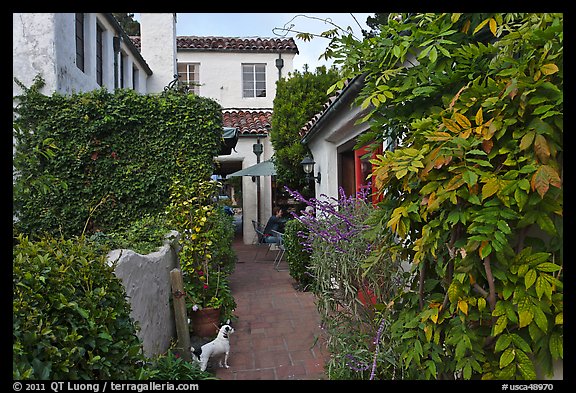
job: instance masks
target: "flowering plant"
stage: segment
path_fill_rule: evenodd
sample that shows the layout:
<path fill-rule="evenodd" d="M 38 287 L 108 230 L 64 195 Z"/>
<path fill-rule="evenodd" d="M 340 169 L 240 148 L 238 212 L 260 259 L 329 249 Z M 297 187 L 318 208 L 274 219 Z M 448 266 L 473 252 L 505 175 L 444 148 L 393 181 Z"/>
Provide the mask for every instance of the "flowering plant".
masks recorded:
<path fill-rule="evenodd" d="M 220 308 L 223 304 L 225 295 L 228 295 L 228 282 L 226 277 L 222 271 L 205 271 L 202 266 L 198 266 L 191 272 L 185 272 L 187 273 L 184 279 L 184 285 L 188 298 L 187 307 L 192 311 L 197 311 L 206 308 Z"/>
<path fill-rule="evenodd" d="M 344 379 L 364 376 L 373 380 L 383 370 L 377 370 L 377 365 L 381 368 L 393 359 L 391 353 L 394 344 L 388 340 L 390 321 L 388 317 L 390 300 L 394 295 L 397 287 L 402 288 L 396 281 L 399 269 L 398 263 L 391 260 L 374 265 L 372 269 L 366 269 L 366 261 L 373 257 L 373 244 L 379 242 L 381 234 L 374 233 L 370 217 L 375 208 L 369 201 L 370 189 L 370 184 L 353 195 L 347 196 L 342 188 L 339 189 L 339 198 L 332 198 L 323 194 L 318 198 L 305 199 L 298 191 L 286 190 L 298 201 L 314 208 L 315 214 L 306 212 L 293 216 L 305 226 L 306 230 L 299 233 L 301 245 L 310 252 L 310 271 L 314 278 L 312 289 L 317 296 L 316 303 L 323 325 L 330 337 L 328 349 L 333 355 L 328 366 L 338 375 Z"/>
<path fill-rule="evenodd" d="M 228 276 L 233 269 L 235 258 L 231 246 L 234 230 L 232 218 L 225 214 L 217 198 L 220 183 L 213 181 L 204 181 L 192 186 L 175 181 L 171 191 L 172 201 L 168 209 L 168 213 L 172 223 L 182 235 L 181 240 L 181 248 L 179 252 L 180 266 L 183 273 L 184 287 L 187 297 L 187 307 L 193 312 L 207 307 L 222 308 L 222 315 L 229 317 L 236 305 L 228 284 Z"/>

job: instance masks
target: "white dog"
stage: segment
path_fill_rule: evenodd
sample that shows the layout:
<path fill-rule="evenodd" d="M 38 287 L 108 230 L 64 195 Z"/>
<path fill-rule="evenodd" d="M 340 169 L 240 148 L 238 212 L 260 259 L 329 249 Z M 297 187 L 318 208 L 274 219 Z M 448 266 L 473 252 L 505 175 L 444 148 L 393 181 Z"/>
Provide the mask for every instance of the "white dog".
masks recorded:
<path fill-rule="evenodd" d="M 193 357 L 200 363 L 200 367 L 202 371 L 206 370 L 209 359 L 213 357 L 220 357 L 219 366 L 229 368 L 227 363 L 230 350 L 230 345 L 228 336 L 235 331 L 229 324 L 229 319 L 227 323 L 220 328 L 217 337 L 213 340 L 203 345 L 198 349 L 191 348 Z M 222 358 L 223 356 L 224 364 L 222 364 Z"/>

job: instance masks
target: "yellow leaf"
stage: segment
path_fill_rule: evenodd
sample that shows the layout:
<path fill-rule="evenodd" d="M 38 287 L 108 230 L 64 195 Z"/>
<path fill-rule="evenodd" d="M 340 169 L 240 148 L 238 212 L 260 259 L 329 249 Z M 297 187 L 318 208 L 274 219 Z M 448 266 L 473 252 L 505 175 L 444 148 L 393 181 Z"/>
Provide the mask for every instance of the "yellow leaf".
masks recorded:
<path fill-rule="evenodd" d="M 497 178 L 490 178 L 482 188 L 482 200 L 483 200 L 493 195 L 500 190 L 500 184 Z"/>
<path fill-rule="evenodd" d="M 535 132 L 533 131 L 528 131 L 522 138 L 520 144 L 520 150 L 524 150 L 528 148 L 532 143 L 534 139 L 535 135 Z"/>
<path fill-rule="evenodd" d="M 497 30 L 497 23 L 495 19 L 494 18 L 490 18 L 489 22 L 489 26 L 490 30 L 495 37 L 497 33 L 496 28 Z"/>
<path fill-rule="evenodd" d="M 426 137 L 428 141 L 445 141 L 450 139 L 453 137 L 448 133 L 444 132 L 440 132 L 436 131 L 438 132 L 434 132 Z"/>
<path fill-rule="evenodd" d="M 475 34 L 479 31 L 488 23 L 491 18 L 487 18 L 479 24 L 477 26 L 474 30 L 472 34 L 474 35 Z"/>
<path fill-rule="evenodd" d="M 427 325 L 424 328 L 425 335 L 428 343 L 429 341 L 430 343 L 432 336 L 433 330 L 431 326 Z M 437 320 L 437 315 L 436 318 Z"/>
<path fill-rule="evenodd" d="M 483 122 L 483 112 L 482 107 L 480 107 L 475 116 L 475 121 L 477 126 L 480 126 Z"/>
<path fill-rule="evenodd" d="M 540 78 L 542 74 L 540 70 L 537 70 L 534 75 L 533 79 L 534 81 L 538 81 Z"/>
<path fill-rule="evenodd" d="M 532 321 L 534 317 L 533 311 L 529 310 L 518 311 L 519 321 L 519 325 L 517 325 L 521 328 L 529 325 Z"/>
<path fill-rule="evenodd" d="M 459 300 L 458 303 L 458 309 L 460 309 L 466 316 L 468 313 L 468 303 L 464 300 Z"/>
<path fill-rule="evenodd" d="M 545 75 L 550 75 L 555 73 L 559 71 L 559 69 L 556 65 L 552 63 L 547 63 L 549 64 L 542 65 L 540 68 L 541 72 Z"/>
<path fill-rule="evenodd" d="M 563 324 L 563 312 L 560 312 L 560 313 L 556 315 L 555 319 L 555 323 L 556 325 Z"/>
<path fill-rule="evenodd" d="M 460 113 L 455 113 L 454 115 L 455 119 L 459 125 L 463 127 L 463 128 L 467 128 L 471 127 L 471 124 L 467 117 Z"/>
<path fill-rule="evenodd" d="M 456 122 L 450 119 L 445 118 L 441 118 L 443 123 L 446 127 L 449 130 L 456 133 L 460 132 L 460 128 Z"/>
<path fill-rule="evenodd" d="M 483 298 L 479 298 L 478 301 L 478 307 L 479 311 L 483 311 L 485 309 L 486 305 L 486 300 Z"/>
<path fill-rule="evenodd" d="M 469 137 L 472 131 L 472 128 L 467 128 L 467 129 L 459 134 L 459 137 L 466 139 Z"/>

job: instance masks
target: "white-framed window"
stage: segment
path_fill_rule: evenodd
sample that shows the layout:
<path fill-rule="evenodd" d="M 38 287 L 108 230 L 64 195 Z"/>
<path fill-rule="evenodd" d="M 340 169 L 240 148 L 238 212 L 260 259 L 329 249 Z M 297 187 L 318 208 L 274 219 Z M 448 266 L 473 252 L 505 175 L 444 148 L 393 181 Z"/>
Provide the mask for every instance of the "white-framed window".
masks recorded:
<path fill-rule="evenodd" d="M 248 64 L 242 64 L 242 68 L 243 98 L 266 97 L 266 64 L 262 63 L 254 63 Z"/>
<path fill-rule="evenodd" d="M 199 82 L 200 84 L 199 75 L 199 71 L 200 63 L 177 63 L 177 70 L 180 82 L 187 86 L 194 94 L 199 95 Z"/>

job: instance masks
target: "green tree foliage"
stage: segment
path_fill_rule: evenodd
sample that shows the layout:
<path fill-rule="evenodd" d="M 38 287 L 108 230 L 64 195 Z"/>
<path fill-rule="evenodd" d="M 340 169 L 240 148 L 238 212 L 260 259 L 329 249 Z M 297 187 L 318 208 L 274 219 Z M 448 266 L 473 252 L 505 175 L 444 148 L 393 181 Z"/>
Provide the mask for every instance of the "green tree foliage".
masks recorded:
<path fill-rule="evenodd" d="M 306 185 L 305 177 L 300 163 L 307 153 L 305 146 L 300 143 L 299 131 L 313 116 L 321 111 L 328 98 L 327 89 L 339 79 L 338 71 L 334 69 L 327 70 L 325 66 L 316 68 L 315 73 L 294 71 L 288 78 L 281 78 L 277 83 L 277 92 L 274 101 L 274 112 L 271 126 L 271 141 L 275 151 L 274 160 L 276 166 L 278 183 L 287 186 L 292 189 L 303 189 Z"/>
<path fill-rule="evenodd" d="M 140 23 L 134 19 L 134 13 L 113 13 L 113 15 L 127 34 L 130 36 L 140 36 Z"/>
<path fill-rule="evenodd" d="M 382 25 L 387 25 L 389 17 L 394 14 L 386 13 L 375 13 L 373 17 L 369 16 L 366 20 L 366 23 L 371 30 L 369 31 L 364 31 L 363 29 L 363 34 L 365 38 L 369 37 L 373 37 L 377 36 L 380 32 L 381 28 L 379 27 Z"/>
<path fill-rule="evenodd" d="M 551 376 L 553 361 L 563 359 L 563 255 L 562 251 L 563 173 L 563 14 L 416 14 L 398 21 L 390 18 L 378 36 L 359 42 L 343 36 L 335 53 L 343 67 L 345 79 L 366 72 L 366 85 L 359 98 L 358 105 L 375 108 L 364 120 L 372 122 L 372 131 L 365 140 L 394 138 L 399 146 L 373 160 L 373 179 L 384 199 L 369 220 L 374 238 L 386 234 L 364 266 L 368 271 L 377 267 L 385 255 L 411 262 L 415 276 L 409 290 L 396 299 L 378 299 L 386 304 L 394 300 L 390 339 L 397 343 L 404 377 L 411 379 L 537 379 L 537 370 Z"/>
<path fill-rule="evenodd" d="M 160 95 L 142 95 L 127 89 L 119 89 L 112 93 L 103 89 L 66 96 L 55 93 L 47 97 L 37 91 L 43 82 L 39 78 L 31 88 L 24 88 L 24 94 L 17 97 L 18 105 L 15 109 L 14 131 L 15 145 L 14 162 L 14 215 L 19 219 L 15 224 L 18 231 L 31 235 L 46 232 L 54 234 L 62 233 L 66 237 L 98 231 L 113 231 L 147 215 L 162 214 L 169 201 L 169 188 L 173 177 L 181 168 L 186 168 L 192 182 L 208 179 L 213 171 L 213 158 L 218 152 L 222 138 L 222 118 L 220 105 L 212 100 L 194 95 L 169 91 Z"/>

